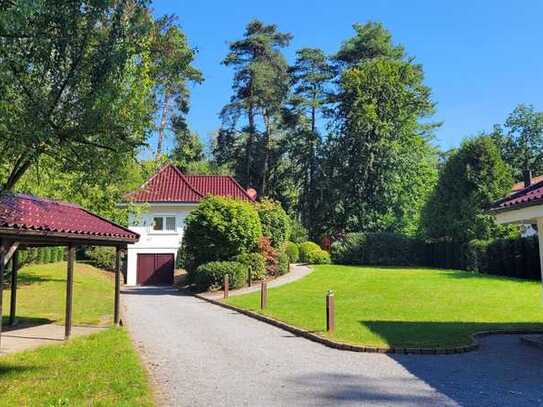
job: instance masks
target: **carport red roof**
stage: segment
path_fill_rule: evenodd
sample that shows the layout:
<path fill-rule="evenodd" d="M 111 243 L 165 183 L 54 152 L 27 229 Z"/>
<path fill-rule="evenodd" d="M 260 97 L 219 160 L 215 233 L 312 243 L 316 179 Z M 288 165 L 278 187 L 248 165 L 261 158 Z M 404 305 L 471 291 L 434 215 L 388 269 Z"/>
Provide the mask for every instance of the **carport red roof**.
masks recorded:
<path fill-rule="evenodd" d="M 253 201 L 254 199 L 237 183 L 233 177 L 227 176 L 209 176 L 201 175 L 185 176 L 174 164 L 168 164 L 160 169 L 155 175 L 150 178 L 137 190 L 126 195 L 125 197 L 128 201 L 135 202 L 173 202 L 194 203 L 198 202 L 207 195 L 213 195 L 229 197 L 245 200 Z"/>
<path fill-rule="evenodd" d="M 492 209 L 496 211 L 513 210 L 522 207 L 540 204 L 543 204 L 543 181 L 539 181 L 539 182 L 512 194 L 496 202 L 492 208 Z"/>
<path fill-rule="evenodd" d="M 117 239 L 129 242 L 138 240 L 139 235 L 127 229 L 74 204 L 46 199 L 20 194 L 5 193 L 0 195 L 0 229 L 4 229 L 23 232 L 30 231 L 52 233 L 60 233 L 74 236 L 95 237 L 106 240 L 110 238 Z"/>

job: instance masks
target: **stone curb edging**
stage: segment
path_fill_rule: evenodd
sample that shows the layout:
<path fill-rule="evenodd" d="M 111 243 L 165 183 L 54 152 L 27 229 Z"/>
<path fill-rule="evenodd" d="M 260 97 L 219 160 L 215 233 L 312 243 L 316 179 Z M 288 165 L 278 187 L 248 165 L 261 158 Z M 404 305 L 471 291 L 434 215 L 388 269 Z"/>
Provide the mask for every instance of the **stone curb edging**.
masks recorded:
<path fill-rule="evenodd" d="M 442 355 L 464 353 L 473 351 L 479 349 L 479 343 L 478 338 L 499 334 L 538 334 L 543 333 L 543 330 L 510 330 L 482 331 L 471 334 L 472 343 L 465 345 L 446 348 L 424 348 L 402 347 L 383 347 L 349 344 L 335 341 L 267 316 L 231 305 L 218 300 L 208 298 L 199 294 L 193 294 L 195 297 L 211 303 L 240 313 L 263 322 L 267 323 L 307 339 L 335 349 L 356 352 L 394 354 Z"/>

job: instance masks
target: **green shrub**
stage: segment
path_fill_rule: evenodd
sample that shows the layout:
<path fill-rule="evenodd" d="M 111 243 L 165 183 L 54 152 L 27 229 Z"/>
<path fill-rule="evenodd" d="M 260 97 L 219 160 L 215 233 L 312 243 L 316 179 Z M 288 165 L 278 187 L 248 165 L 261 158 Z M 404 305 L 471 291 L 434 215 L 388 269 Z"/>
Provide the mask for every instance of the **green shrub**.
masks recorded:
<path fill-rule="evenodd" d="M 297 263 L 299 260 L 300 255 L 299 254 L 299 248 L 297 244 L 293 242 L 287 242 L 286 244 L 285 251 L 288 256 L 291 263 Z"/>
<path fill-rule="evenodd" d="M 37 263 L 40 264 L 44 264 L 46 259 L 46 253 L 45 248 L 42 247 L 37 249 Z"/>
<path fill-rule="evenodd" d="M 315 243 L 310 241 L 302 242 L 299 246 L 299 251 L 300 261 L 304 262 L 308 262 L 308 257 L 310 252 L 321 250 L 320 246 L 319 245 Z"/>
<path fill-rule="evenodd" d="M 237 255 L 256 251 L 262 232 L 259 217 L 253 204 L 239 200 L 213 196 L 208 196 L 201 201 L 197 208 L 188 215 L 185 221 L 186 225 L 183 242 L 186 254 L 185 266 L 189 272 L 194 271 L 199 265 L 214 261 L 228 260 Z"/>
<path fill-rule="evenodd" d="M 52 262 L 52 258 L 51 256 L 52 252 L 52 248 L 49 247 L 45 247 L 42 249 L 44 253 L 43 258 L 43 263 L 45 263 L 47 264 Z"/>
<path fill-rule="evenodd" d="M 307 254 L 307 258 L 306 262 L 310 264 L 329 264 L 331 263 L 331 259 L 330 255 L 327 251 L 320 249 L 319 250 L 315 250 L 311 251 Z"/>
<path fill-rule="evenodd" d="M 283 275 L 289 272 L 289 265 L 290 264 L 289 257 L 285 251 L 283 251 L 278 255 L 277 260 L 277 274 L 279 275 Z"/>
<path fill-rule="evenodd" d="M 299 221 L 295 220 L 291 220 L 291 233 L 290 240 L 295 243 L 302 243 L 308 240 L 308 232 L 307 230 Z"/>
<path fill-rule="evenodd" d="M 234 257 L 232 260 L 246 265 L 251 276 L 251 280 L 259 280 L 263 279 L 266 273 L 265 260 L 264 256 L 258 253 L 245 253 Z"/>
<path fill-rule="evenodd" d="M 87 254 L 92 264 L 93 264 L 97 267 L 102 268 L 108 270 L 115 270 L 116 256 L 116 252 L 114 247 L 108 247 L 94 246 L 87 250 Z"/>
<path fill-rule="evenodd" d="M 229 288 L 238 288 L 242 287 L 246 284 L 248 272 L 248 269 L 246 265 L 239 262 L 231 261 L 214 261 L 199 266 L 196 270 L 191 280 L 196 284 L 197 288 L 202 290 L 223 288 L 224 284 L 224 276 L 227 274 L 229 278 Z"/>
<path fill-rule="evenodd" d="M 286 241 L 290 238 L 291 224 L 291 220 L 279 203 L 268 199 L 265 199 L 258 203 L 256 207 L 260 220 L 262 228 L 262 234 L 270 239 L 271 243 L 274 248 L 281 248 Z"/>
<path fill-rule="evenodd" d="M 351 233 L 332 244 L 332 256 L 334 263 L 343 264 L 377 265 L 382 266 L 404 266 L 425 265 L 426 245 L 424 241 L 409 237 L 392 233 L 370 233 L 366 234 L 356 233 Z"/>
<path fill-rule="evenodd" d="M 63 261 L 64 259 L 64 247 L 61 246 L 56 248 L 56 261 L 59 262 Z"/>
<path fill-rule="evenodd" d="M 362 233 L 349 233 L 342 238 L 332 243 L 331 250 L 331 256 L 334 263 L 341 264 L 364 264 L 363 255 L 363 251 L 362 249 L 366 239 L 366 235 Z"/>

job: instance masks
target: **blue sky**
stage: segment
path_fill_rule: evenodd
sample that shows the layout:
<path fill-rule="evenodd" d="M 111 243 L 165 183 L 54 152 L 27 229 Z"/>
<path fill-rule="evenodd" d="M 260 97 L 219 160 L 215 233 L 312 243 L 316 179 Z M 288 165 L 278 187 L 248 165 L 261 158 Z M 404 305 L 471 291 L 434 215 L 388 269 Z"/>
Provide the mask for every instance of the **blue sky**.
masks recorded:
<path fill-rule="evenodd" d="M 287 58 L 292 63 L 295 50 L 304 47 L 319 47 L 329 54 L 336 52 L 342 41 L 353 35 L 352 24 L 356 22 L 381 21 L 392 33 L 395 42 L 403 44 L 407 52 L 423 65 L 427 83 L 432 89 L 434 102 L 438 105 L 434 120 L 444 122 L 436 134 L 436 143 L 444 149 L 457 146 L 463 138 L 491 128 L 493 124 L 502 122 L 518 103 L 533 104 L 537 110 L 543 110 L 543 0 L 534 0 L 519 2 L 501 0 L 497 1 L 378 1 L 345 0 L 311 1 L 198 1 L 164 0 L 152 2 L 156 14 L 176 14 L 191 44 L 199 50 L 195 64 L 204 74 L 205 82 L 192 88 L 189 124 L 204 140 L 221 125 L 217 114 L 231 96 L 232 70 L 220 64 L 228 50 L 228 41 L 240 38 L 248 21 L 253 18 L 277 24 L 282 31 L 290 32 L 295 36 L 292 45 L 284 51 Z"/>

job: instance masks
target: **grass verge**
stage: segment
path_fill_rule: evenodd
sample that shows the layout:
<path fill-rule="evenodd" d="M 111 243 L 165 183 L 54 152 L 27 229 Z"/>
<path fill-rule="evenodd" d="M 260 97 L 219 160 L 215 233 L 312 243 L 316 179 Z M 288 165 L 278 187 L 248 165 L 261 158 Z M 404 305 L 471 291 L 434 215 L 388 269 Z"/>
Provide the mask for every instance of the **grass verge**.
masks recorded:
<path fill-rule="evenodd" d="M 480 331 L 543 330 L 543 307 L 541 303 L 541 285 L 537 282 L 456 271 L 414 268 L 387 268 L 323 265 L 314 267 L 314 272 L 301 280 L 269 290 L 268 309 L 262 313 L 277 319 L 342 342 L 375 346 L 414 347 L 446 347 L 466 345 L 471 342 L 470 334 Z M 333 335 L 325 334 L 325 295 L 328 289 L 334 289 L 336 306 L 336 329 Z M 232 305 L 259 312 L 259 293 L 252 293 L 247 295 L 231 297 L 227 302 Z"/>
<path fill-rule="evenodd" d="M 62 345 L 45 346 L 32 351 L 11 354 L 0 358 L 0 406 L 78 406 L 82 405 L 109 406 L 153 406 L 153 401 L 145 372 L 126 332 L 119 328 L 112 328 L 87 337 L 76 338 Z"/>

